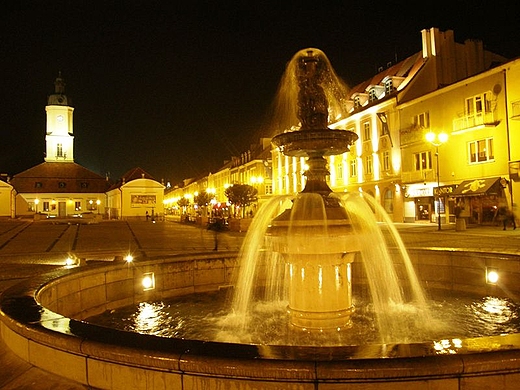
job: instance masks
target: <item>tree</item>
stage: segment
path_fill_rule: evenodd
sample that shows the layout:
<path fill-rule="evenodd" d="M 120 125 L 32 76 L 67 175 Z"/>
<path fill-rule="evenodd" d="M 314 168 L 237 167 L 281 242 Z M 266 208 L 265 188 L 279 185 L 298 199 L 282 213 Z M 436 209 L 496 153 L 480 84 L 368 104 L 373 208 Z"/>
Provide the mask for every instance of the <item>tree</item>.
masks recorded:
<path fill-rule="evenodd" d="M 242 217 L 244 217 L 244 212 L 246 207 L 257 201 L 258 190 L 252 186 L 245 184 L 235 184 L 225 189 L 225 194 L 228 199 L 229 203 L 233 204 L 234 206 L 242 209 Z"/>
<path fill-rule="evenodd" d="M 183 212 L 186 212 L 186 208 L 188 207 L 190 203 L 189 199 L 185 198 L 182 198 L 177 201 L 177 205 L 183 209 Z"/>
<path fill-rule="evenodd" d="M 198 194 L 198 195 L 194 197 L 194 203 L 198 205 L 200 207 L 206 207 L 210 202 L 213 197 L 205 191 Z"/>

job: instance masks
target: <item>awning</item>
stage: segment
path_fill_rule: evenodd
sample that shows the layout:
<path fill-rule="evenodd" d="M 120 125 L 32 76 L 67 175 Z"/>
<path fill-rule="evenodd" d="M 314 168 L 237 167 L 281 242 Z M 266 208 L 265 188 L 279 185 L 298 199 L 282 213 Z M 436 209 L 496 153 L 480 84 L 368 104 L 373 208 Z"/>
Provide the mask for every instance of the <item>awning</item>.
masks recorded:
<path fill-rule="evenodd" d="M 464 181 L 449 195 L 453 197 L 472 196 L 497 195 L 502 195 L 503 188 L 500 183 L 501 177 L 494 177 L 496 178 L 477 179 Z"/>

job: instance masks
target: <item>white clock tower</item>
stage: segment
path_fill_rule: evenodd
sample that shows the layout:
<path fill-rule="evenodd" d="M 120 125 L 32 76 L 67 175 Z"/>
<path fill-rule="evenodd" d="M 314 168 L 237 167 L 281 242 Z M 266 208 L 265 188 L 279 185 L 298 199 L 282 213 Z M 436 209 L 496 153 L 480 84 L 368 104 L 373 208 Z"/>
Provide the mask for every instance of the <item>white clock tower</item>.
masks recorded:
<path fill-rule="evenodd" d="M 46 107 L 47 122 L 46 127 L 46 151 L 45 162 L 73 162 L 73 143 L 74 139 L 73 132 L 73 112 L 74 108 L 69 105 L 69 100 L 65 94 L 65 83 L 61 76 L 61 71 L 53 84 L 55 84 L 55 92 L 48 97 L 48 103 Z"/>

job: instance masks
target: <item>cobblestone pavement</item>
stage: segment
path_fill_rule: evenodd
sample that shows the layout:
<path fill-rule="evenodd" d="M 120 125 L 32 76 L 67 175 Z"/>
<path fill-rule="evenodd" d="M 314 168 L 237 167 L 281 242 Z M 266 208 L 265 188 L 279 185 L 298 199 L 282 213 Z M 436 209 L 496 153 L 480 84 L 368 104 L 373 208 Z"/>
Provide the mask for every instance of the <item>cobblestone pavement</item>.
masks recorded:
<path fill-rule="evenodd" d="M 190 253 L 227 250 L 236 251 L 241 246 L 245 233 L 235 232 L 215 232 L 192 225 L 182 224 L 171 219 L 154 223 L 150 221 L 104 221 L 92 224 L 59 223 L 48 221 L 16 220 L 0 220 L 0 293 L 10 286 L 25 278 L 63 266 L 66 258 L 69 254 L 88 260 L 112 261 L 131 252 L 136 257 L 149 258 L 178 253 Z M 457 248 L 490 252 L 500 252 L 520 254 L 520 229 L 503 231 L 501 226 L 477 227 L 469 227 L 464 231 L 455 231 L 453 225 L 443 226 L 441 231 L 435 224 L 395 224 L 406 247 L 447 248 Z M 89 388 L 63 379 L 32 366 L 12 353 L 0 339 L 0 389 L 28 389 L 32 390 L 53 389 L 84 389 Z M 386 235 L 388 229 L 382 228 Z"/>

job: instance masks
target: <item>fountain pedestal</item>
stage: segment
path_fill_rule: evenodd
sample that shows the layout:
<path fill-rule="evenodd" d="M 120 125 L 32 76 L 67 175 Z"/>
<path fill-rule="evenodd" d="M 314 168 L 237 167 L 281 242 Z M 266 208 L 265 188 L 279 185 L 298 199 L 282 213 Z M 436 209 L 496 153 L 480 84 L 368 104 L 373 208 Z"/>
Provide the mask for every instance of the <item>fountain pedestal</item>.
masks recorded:
<path fill-rule="evenodd" d="M 328 199 L 326 207 L 322 196 L 317 194 L 302 194 L 293 207 L 273 220 L 267 234 L 273 250 L 282 254 L 284 259 L 289 302 L 287 309 L 290 316 L 290 323 L 294 326 L 311 330 L 339 329 L 350 326 L 350 317 L 354 310 L 352 294 L 351 265 L 359 248 L 358 241 L 352 230 L 343 208 L 333 207 L 335 198 Z M 322 214 L 322 219 L 309 219 Z M 301 210 L 301 202 L 306 203 Z"/>
<path fill-rule="evenodd" d="M 353 253 L 323 257 L 317 262 L 314 255 L 291 255 L 287 256 L 289 296 L 289 303 L 287 309 L 290 316 L 290 321 L 293 326 L 311 330 L 338 329 L 350 326 L 350 317 L 354 310 L 351 288 L 351 270 L 350 266 L 354 257 Z"/>

